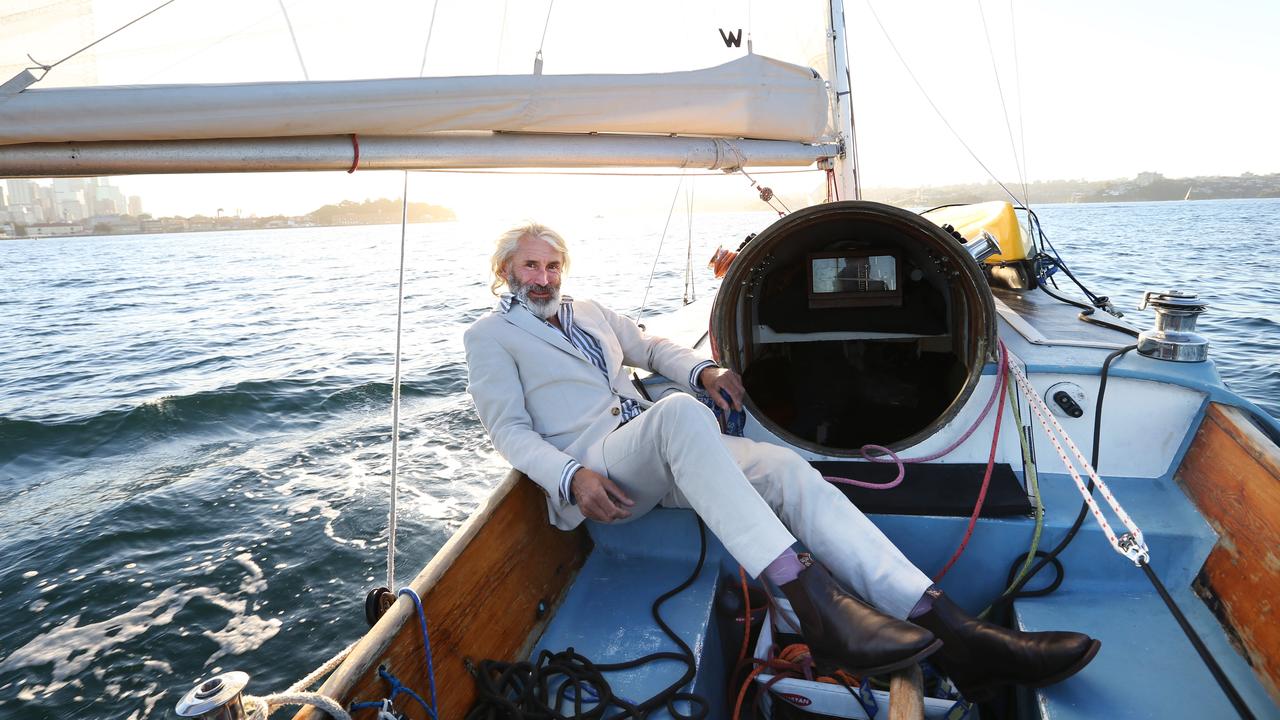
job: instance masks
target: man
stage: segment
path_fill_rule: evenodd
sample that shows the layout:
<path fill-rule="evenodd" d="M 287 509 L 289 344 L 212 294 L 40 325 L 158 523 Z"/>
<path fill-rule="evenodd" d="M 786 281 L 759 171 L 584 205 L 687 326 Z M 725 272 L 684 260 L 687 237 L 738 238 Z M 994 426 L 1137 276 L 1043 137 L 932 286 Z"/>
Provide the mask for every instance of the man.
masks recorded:
<path fill-rule="evenodd" d="M 1079 633 L 1020 633 L 969 617 L 937 590 L 865 516 L 797 454 L 783 447 L 722 435 L 712 412 L 691 396 L 677 392 L 655 403 L 643 399 L 631 384 L 624 366 L 646 368 L 710 396 L 723 407 L 740 409 L 744 392 L 740 377 L 667 340 L 646 336 L 634 322 L 590 301 L 561 296 L 561 278 L 570 265 L 566 242 L 550 229 L 532 222 L 500 235 L 492 259 L 493 291 L 508 287 L 495 311 L 477 320 L 464 336 L 469 372 L 469 391 L 496 450 L 546 491 L 551 522 L 567 530 L 587 519 L 602 523 L 627 522 L 658 506 L 693 508 L 746 571 L 778 585 L 792 603 L 814 656 L 860 674 L 878 674 L 905 667 L 934 653 L 968 700 L 982 701 L 1010 682 L 1039 687 L 1069 677 L 1090 662 L 1101 643 Z M 797 540 L 832 570 L 796 552 Z"/>

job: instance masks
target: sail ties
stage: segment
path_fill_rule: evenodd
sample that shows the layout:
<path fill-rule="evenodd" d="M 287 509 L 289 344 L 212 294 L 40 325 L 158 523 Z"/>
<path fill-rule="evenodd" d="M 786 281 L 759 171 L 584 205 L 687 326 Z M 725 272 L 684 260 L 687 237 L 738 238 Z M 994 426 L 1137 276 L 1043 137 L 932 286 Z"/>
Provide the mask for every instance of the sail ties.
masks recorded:
<path fill-rule="evenodd" d="M 1117 552 L 1141 567 L 1149 561 L 1149 552 L 1141 530 L 1122 507 L 1108 487 L 1054 416 L 1043 399 L 1029 381 L 1022 365 L 1010 356 L 1010 373 L 1022 391 L 1041 426 L 1077 487 L 1089 509 L 1101 528 L 1108 541 Z M 1116 533 L 1082 478 L 1080 468 L 1087 475 L 1127 531 L 1123 536 Z M 1068 448 L 1075 463 L 1068 455 Z"/>
<path fill-rule="evenodd" d="M 351 139 L 353 151 L 353 157 L 351 167 L 346 171 L 348 174 L 352 174 L 358 169 L 360 157 L 360 147 L 357 133 L 351 133 Z"/>

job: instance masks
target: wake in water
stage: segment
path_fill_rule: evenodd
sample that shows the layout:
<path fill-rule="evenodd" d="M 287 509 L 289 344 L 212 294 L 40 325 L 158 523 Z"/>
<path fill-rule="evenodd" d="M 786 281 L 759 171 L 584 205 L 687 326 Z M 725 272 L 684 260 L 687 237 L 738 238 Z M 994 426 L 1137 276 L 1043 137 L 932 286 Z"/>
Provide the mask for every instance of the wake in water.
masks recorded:
<path fill-rule="evenodd" d="M 255 695 L 282 689 L 364 632 L 363 593 L 384 581 L 390 426 L 390 386 L 398 229 L 356 227 L 166 236 L 54 239 L 0 243 L 0 501 L 0 714 L 16 707 L 22 718 L 159 718 L 198 679 L 223 668 L 249 671 Z M 1229 385 L 1280 414 L 1280 302 L 1271 294 L 1270 268 L 1251 259 L 1280 219 L 1280 200 L 1111 206 L 1057 206 L 1038 209 L 1050 237 L 1089 286 L 1130 310 L 1143 290 L 1177 287 L 1198 291 L 1212 306 L 1199 324 Z M 406 582 L 465 520 L 507 469 L 487 443 L 466 395 L 460 333 L 495 304 L 484 283 L 488 230 L 464 222 L 413 227 L 408 260 L 398 568 Z M 621 220 L 560 228 L 575 240 L 574 287 L 621 309 L 639 306 L 644 278 L 618 278 L 618 268 L 650 268 L 658 236 Z M 771 222 L 769 214 L 741 214 L 701 221 L 691 254 L 699 260 Z M 680 307 L 687 247 L 669 245 L 660 260 L 648 315 Z M 1245 258 L 1231 267 L 1205 266 L 1205 256 Z M 696 262 L 699 298 L 716 289 Z M 1202 215 L 1194 223 L 1179 215 L 1190 204 Z M 1132 266 L 1150 274 L 1136 284 Z"/>

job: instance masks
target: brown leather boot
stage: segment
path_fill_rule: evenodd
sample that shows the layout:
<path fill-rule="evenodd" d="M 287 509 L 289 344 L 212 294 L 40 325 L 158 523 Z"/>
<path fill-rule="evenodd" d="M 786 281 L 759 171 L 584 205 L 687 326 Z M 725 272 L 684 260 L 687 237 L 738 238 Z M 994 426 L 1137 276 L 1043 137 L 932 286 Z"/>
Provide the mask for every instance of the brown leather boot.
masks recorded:
<path fill-rule="evenodd" d="M 1060 682 L 1080 671 L 1093 659 L 1100 647 L 1100 641 L 1077 632 L 1024 632 L 1010 629 L 970 616 L 942 593 L 934 600 L 932 610 L 911 620 L 929 630 L 944 642 L 944 647 L 931 661 L 950 676 L 965 699 L 971 702 L 987 702 L 994 698 L 998 688 L 1013 684 L 1036 688 Z"/>
<path fill-rule="evenodd" d="M 816 661 L 838 665 L 856 675 L 877 675 L 903 668 L 918 662 L 938 650 L 942 644 L 932 633 L 912 623 L 896 619 L 878 611 L 845 591 L 823 566 L 814 564 L 801 571 L 797 579 L 780 587 L 790 602 L 801 623 L 801 634 Z"/>

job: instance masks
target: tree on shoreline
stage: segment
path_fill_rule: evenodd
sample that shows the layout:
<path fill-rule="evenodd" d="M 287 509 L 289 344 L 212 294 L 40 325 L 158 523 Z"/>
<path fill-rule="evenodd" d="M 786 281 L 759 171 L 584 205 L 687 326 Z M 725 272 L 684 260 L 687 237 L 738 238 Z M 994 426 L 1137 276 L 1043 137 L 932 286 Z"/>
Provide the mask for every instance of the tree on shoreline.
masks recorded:
<path fill-rule="evenodd" d="M 402 214 L 401 201 L 381 198 L 376 200 L 367 199 L 362 203 L 346 200 L 334 205 L 326 205 L 308 214 L 306 218 L 319 225 L 370 224 L 395 223 L 400 221 Z M 410 202 L 408 208 L 408 221 L 412 223 L 444 221 L 456 219 L 453 211 L 445 207 L 422 202 Z"/>

